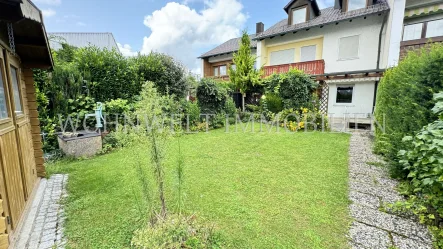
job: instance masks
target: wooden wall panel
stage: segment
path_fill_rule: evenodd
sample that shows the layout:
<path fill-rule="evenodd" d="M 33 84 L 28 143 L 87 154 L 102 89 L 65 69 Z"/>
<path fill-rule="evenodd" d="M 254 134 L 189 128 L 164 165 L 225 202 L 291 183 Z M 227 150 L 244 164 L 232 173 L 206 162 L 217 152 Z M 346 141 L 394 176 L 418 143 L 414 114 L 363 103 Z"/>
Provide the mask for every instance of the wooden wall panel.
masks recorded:
<path fill-rule="evenodd" d="M 8 197 L 8 201 L 10 214 L 12 221 L 12 229 L 15 229 L 17 223 L 20 219 L 22 213 L 25 206 L 25 192 L 23 188 L 23 184 L 19 159 L 19 154 L 17 148 L 17 138 L 14 130 L 5 134 L 0 137 L 0 145 L 3 168 Z"/>
<path fill-rule="evenodd" d="M 37 178 L 36 170 L 36 166 L 33 147 L 32 144 L 33 143 L 30 131 L 30 124 L 26 124 L 18 128 L 18 132 L 20 140 L 19 141 L 22 153 L 22 158 L 21 158 L 23 166 L 23 172 L 25 183 L 25 190 L 28 197 L 31 194 L 34 184 Z"/>
<path fill-rule="evenodd" d="M 26 105 L 28 109 L 28 117 L 30 120 L 30 129 L 32 142 L 32 146 L 35 165 L 36 170 L 39 177 L 46 177 L 46 171 L 44 165 L 43 152 L 42 147 L 41 134 L 40 123 L 38 117 L 38 112 L 35 93 L 34 81 L 33 74 L 32 70 L 28 69 L 23 69 L 23 77 L 26 90 Z"/>

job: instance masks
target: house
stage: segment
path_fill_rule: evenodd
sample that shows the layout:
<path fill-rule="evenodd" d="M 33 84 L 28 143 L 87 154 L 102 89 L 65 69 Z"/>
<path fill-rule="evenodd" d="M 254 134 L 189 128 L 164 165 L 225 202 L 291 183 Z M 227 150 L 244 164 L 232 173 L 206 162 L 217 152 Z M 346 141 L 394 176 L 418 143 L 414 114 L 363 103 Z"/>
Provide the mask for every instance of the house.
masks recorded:
<path fill-rule="evenodd" d="M 400 31 L 395 38 L 399 41 L 399 56 L 397 53 L 393 59 L 394 63 L 399 61 L 399 59 L 404 58 L 408 51 L 422 48 L 426 43 L 443 42 L 443 1 L 439 0 L 399 0 L 398 2 L 399 8 L 395 9 L 397 13 L 395 24 L 397 25 L 396 29 Z"/>
<path fill-rule="evenodd" d="M 384 0 L 336 0 L 333 7 L 320 9 L 316 0 L 293 0 L 283 7 L 285 18 L 268 29 L 253 36 L 252 40 L 257 41 L 256 48 L 257 64 L 263 66 L 265 75 L 287 72 L 291 68 L 297 68 L 311 75 L 316 80 L 322 84 L 322 111 L 328 114 L 332 120 L 337 119 L 341 121 L 347 116 L 360 118 L 359 123 L 370 123 L 370 117 L 374 110 L 377 86 L 386 64 L 382 61 L 388 50 L 385 46 L 386 26 L 390 8 L 388 3 Z M 213 76 L 210 71 L 216 68 L 215 62 L 230 61 L 233 46 L 226 46 L 222 45 L 213 50 L 221 52 L 209 52 L 200 57 L 203 61 L 203 70 L 206 76 Z"/>
<path fill-rule="evenodd" d="M 92 45 L 97 47 L 101 49 L 106 49 L 111 50 L 115 49 L 119 52 L 119 49 L 115 39 L 112 33 L 77 33 L 64 32 L 60 33 L 47 33 L 50 41 L 50 47 L 54 50 L 58 50 L 62 48 L 62 43 L 66 43 L 72 46 L 79 48 L 87 47 Z"/>
<path fill-rule="evenodd" d="M 0 248 L 7 248 L 9 243 L 14 239 L 33 197 L 37 185 L 41 177 L 45 177 L 45 172 L 41 139 L 32 68 L 49 69 L 53 68 L 53 63 L 41 12 L 30 0 L 0 0 Z"/>
<path fill-rule="evenodd" d="M 199 58 L 202 60 L 202 69 L 203 77 L 210 77 L 225 80 L 229 79 L 228 73 L 228 69 L 233 66 L 233 54 L 239 50 L 240 43 L 241 37 L 237 38 L 234 38 L 201 55 Z M 251 43 L 251 53 L 256 56 L 257 45 L 257 41 L 253 39 L 257 36 L 255 35 L 264 31 L 264 23 L 257 23 L 257 30 L 256 34 L 250 35 Z"/>

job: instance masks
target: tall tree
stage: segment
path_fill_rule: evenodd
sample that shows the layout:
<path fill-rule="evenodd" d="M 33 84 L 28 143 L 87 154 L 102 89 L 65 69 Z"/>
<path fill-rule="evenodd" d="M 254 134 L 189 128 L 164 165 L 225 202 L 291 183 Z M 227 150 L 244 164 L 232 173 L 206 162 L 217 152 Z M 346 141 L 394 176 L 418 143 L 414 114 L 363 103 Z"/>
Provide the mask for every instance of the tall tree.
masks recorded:
<path fill-rule="evenodd" d="M 255 67 L 256 56 L 252 55 L 251 50 L 251 45 L 250 38 L 247 31 L 243 31 L 239 51 L 233 55 L 233 62 L 236 66 L 235 70 L 231 65 L 229 70 L 229 74 L 231 82 L 232 82 L 242 95 L 242 110 L 245 111 L 245 101 L 246 93 L 253 87 L 257 85 L 261 84 L 261 80 L 262 72 L 261 68 L 257 70 Z"/>

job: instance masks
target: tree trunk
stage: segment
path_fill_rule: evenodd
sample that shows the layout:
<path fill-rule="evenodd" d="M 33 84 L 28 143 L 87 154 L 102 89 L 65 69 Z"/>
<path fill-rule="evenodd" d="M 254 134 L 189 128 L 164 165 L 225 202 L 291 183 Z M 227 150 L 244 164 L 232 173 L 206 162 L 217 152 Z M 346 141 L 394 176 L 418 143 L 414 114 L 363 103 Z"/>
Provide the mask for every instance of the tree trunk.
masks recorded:
<path fill-rule="evenodd" d="M 246 93 L 243 93 L 242 96 L 242 111 L 245 112 L 245 103 Z"/>

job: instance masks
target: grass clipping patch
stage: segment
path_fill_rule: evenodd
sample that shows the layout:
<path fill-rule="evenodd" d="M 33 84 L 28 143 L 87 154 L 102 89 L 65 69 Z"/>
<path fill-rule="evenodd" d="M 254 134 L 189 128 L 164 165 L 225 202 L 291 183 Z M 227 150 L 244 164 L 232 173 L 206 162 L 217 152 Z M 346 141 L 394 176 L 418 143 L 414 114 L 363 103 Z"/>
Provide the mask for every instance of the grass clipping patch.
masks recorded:
<path fill-rule="evenodd" d="M 167 248 L 171 249 L 180 248 L 222 248 L 221 238 L 218 234 L 214 232 L 214 228 L 198 224 L 195 216 L 190 216 L 188 217 L 170 214 L 164 219 L 158 217 L 157 221 L 148 223 L 148 226 L 135 231 L 131 244 L 137 248 L 147 248 L 154 249 Z"/>

